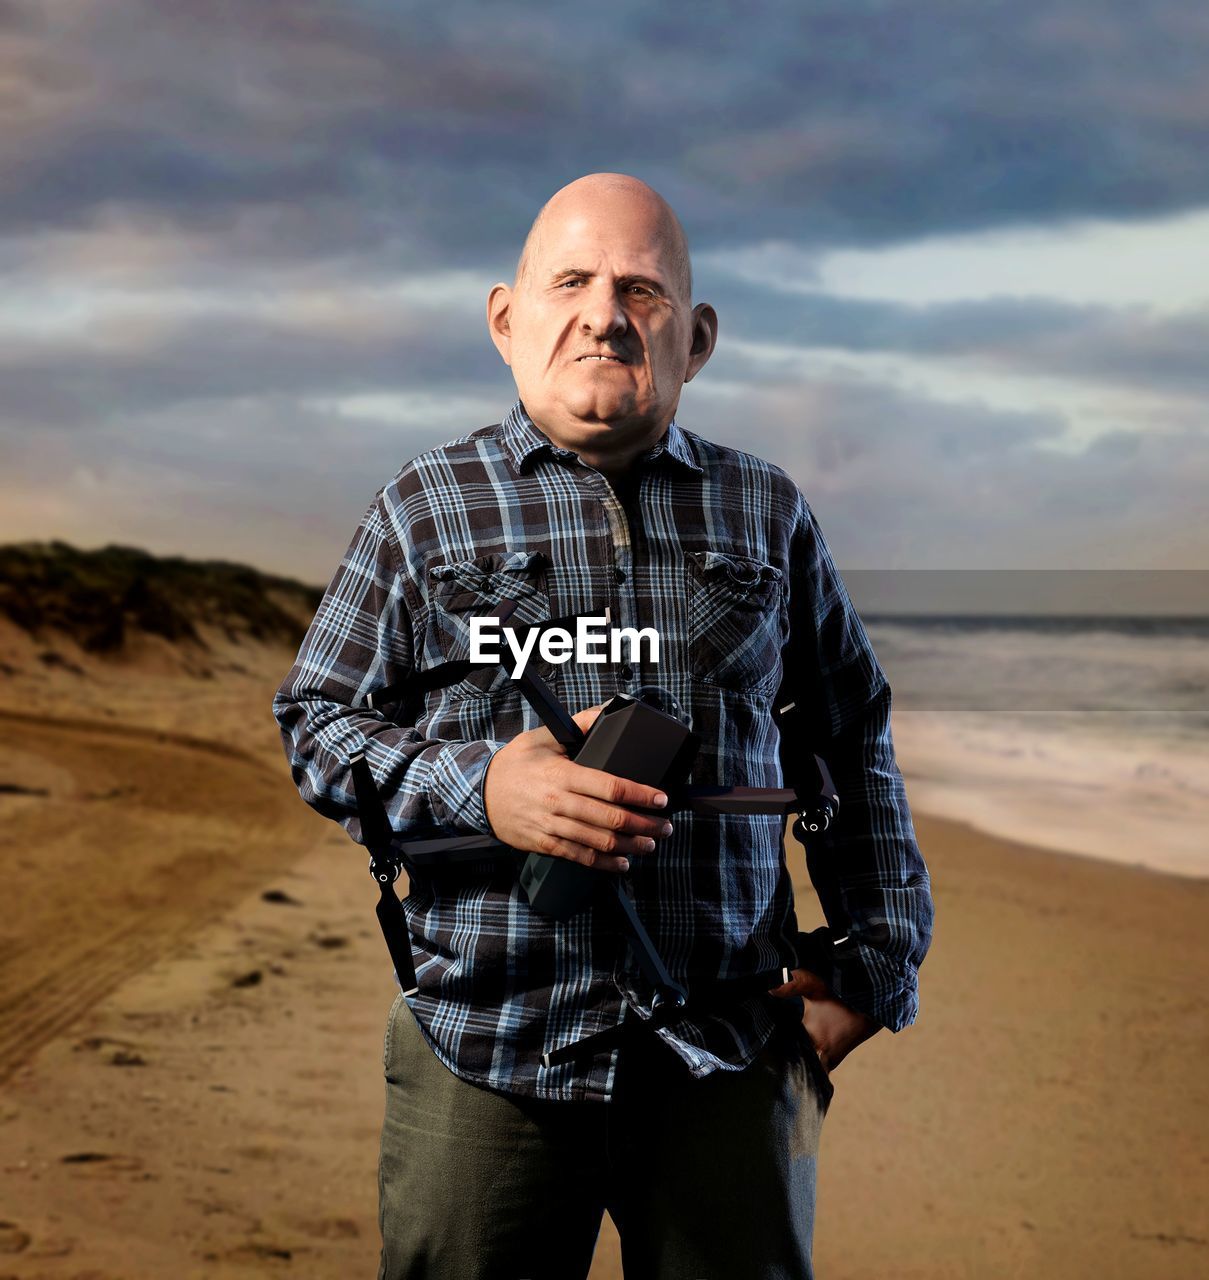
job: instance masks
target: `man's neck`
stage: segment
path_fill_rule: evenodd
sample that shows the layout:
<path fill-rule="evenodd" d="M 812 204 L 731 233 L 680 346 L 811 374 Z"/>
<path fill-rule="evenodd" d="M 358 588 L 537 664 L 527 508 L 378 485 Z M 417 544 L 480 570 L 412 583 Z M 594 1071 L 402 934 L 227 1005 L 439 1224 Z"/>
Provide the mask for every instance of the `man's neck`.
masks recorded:
<path fill-rule="evenodd" d="M 633 505 L 633 501 L 636 496 L 641 477 L 641 468 L 635 464 L 625 469 L 611 474 L 604 473 L 623 508 L 629 509 Z"/>
<path fill-rule="evenodd" d="M 618 477 L 623 477 L 634 469 L 638 459 L 655 447 L 659 437 L 633 445 L 623 451 L 600 453 L 589 451 L 577 451 L 581 460 L 601 473 L 612 482 Z"/>
<path fill-rule="evenodd" d="M 556 446 L 572 449 L 584 463 L 592 467 L 606 477 L 611 483 L 618 477 L 624 476 L 634 468 L 638 459 L 648 453 L 665 437 L 669 423 L 650 431 L 641 439 L 628 441 L 624 446 L 615 440 L 606 440 L 614 448 L 598 449 L 576 447 L 571 441 L 572 437 L 555 428 L 543 424 L 534 419 L 534 423 Z"/>

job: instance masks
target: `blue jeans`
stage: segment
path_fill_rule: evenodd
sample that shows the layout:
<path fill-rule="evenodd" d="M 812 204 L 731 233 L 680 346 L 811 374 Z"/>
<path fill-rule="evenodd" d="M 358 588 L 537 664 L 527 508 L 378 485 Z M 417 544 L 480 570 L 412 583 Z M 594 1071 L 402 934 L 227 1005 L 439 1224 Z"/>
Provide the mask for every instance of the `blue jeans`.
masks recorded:
<path fill-rule="evenodd" d="M 674 1053 L 648 1032 L 621 1048 L 612 1102 L 562 1103 L 515 1097 L 463 1082 L 439 1062 L 400 994 L 391 1009 L 384 1046 L 386 1101 L 379 1168 L 380 1220 L 383 1242 L 379 1280 L 579 1280 L 587 1275 L 605 1209 L 620 1233 L 625 1280 L 809 1280 L 819 1135 L 832 1090 L 801 1026 L 774 1037 L 747 1069 L 694 1079 Z"/>

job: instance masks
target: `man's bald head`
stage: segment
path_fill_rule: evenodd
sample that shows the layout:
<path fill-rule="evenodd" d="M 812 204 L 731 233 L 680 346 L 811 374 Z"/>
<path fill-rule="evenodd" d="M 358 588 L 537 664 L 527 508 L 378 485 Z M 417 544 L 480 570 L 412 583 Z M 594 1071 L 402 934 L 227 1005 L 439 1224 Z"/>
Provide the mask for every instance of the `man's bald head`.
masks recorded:
<path fill-rule="evenodd" d="M 682 225 L 669 204 L 647 184 L 632 176 L 615 173 L 598 173 L 584 176 L 564 186 L 549 199 L 539 212 L 528 233 L 517 264 L 514 287 L 519 288 L 525 283 L 545 229 L 556 219 L 575 217 L 587 209 L 597 207 L 602 200 L 621 200 L 647 213 L 652 221 L 654 231 L 664 246 L 671 271 L 685 302 L 692 301 L 692 272 L 688 244 Z"/>
<path fill-rule="evenodd" d="M 513 285 L 494 284 L 488 297 L 487 320 L 493 343 L 511 369 L 525 411 L 550 440 L 606 474 L 618 474 L 663 436 L 675 412 L 682 388 L 708 360 L 716 342 L 717 316 L 707 303 L 692 304 L 688 248 L 681 224 L 664 199 L 641 181 L 623 174 L 590 174 L 562 188 L 544 205 L 528 236 Z"/>

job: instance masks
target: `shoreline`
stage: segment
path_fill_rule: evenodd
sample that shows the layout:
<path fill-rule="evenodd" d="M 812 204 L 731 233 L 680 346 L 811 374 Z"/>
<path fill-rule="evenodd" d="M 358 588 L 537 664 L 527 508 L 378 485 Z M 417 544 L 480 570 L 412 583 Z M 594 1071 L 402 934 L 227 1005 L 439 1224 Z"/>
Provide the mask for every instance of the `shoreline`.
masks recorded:
<path fill-rule="evenodd" d="M 1131 861 L 1098 853 L 1088 853 L 1047 843 L 1030 832 L 1013 833 L 1000 829 L 988 821 L 966 816 L 961 812 L 935 805 L 914 804 L 910 802 L 911 794 L 923 791 L 919 778 L 903 772 L 913 819 L 923 824 L 941 824 L 966 831 L 977 837 L 996 841 L 1004 845 L 1043 854 L 1049 858 L 1087 863 L 1106 868 L 1142 873 L 1177 884 L 1209 884 L 1209 871 L 1183 871 L 1139 861 Z"/>
<path fill-rule="evenodd" d="M 1203 835 L 1209 826 L 1209 750 L 1179 750 L 1151 742 L 1127 742 L 1083 728 L 1059 727 L 1043 718 L 1026 730 L 973 713 L 947 712 L 894 712 L 893 725 L 895 745 L 912 809 L 964 822 L 989 835 L 1111 865 L 1140 866 L 1194 882 L 1209 879 L 1209 849 Z"/>

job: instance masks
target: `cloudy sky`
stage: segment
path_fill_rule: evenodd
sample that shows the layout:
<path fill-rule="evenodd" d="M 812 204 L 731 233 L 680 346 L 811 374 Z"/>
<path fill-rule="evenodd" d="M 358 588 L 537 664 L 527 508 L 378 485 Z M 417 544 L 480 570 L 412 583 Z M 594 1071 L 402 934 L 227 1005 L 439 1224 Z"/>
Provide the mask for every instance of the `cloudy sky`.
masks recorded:
<path fill-rule="evenodd" d="M 581 173 L 615 169 L 645 178 L 677 207 L 693 244 L 697 300 L 712 300 L 722 319 L 718 352 L 681 400 L 682 424 L 780 463 L 799 481 L 845 569 L 1209 567 L 1209 7 L 1201 0 L 963 3 L 947 0 L 598 5 L 159 0 L 0 0 L 0 541 L 61 538 L 86 547 L 117 541 L 165 553 L 231 558 L 325 583 L 374 491 L 416 452 L 499 419 L 513 401 L 512 381 L 487 338 L 483 315 L 489 285 L 510 275 L 529 220 L 552 191 Z"/>

